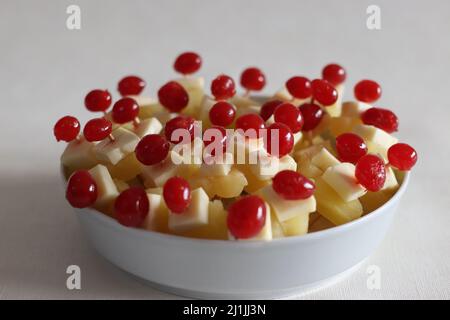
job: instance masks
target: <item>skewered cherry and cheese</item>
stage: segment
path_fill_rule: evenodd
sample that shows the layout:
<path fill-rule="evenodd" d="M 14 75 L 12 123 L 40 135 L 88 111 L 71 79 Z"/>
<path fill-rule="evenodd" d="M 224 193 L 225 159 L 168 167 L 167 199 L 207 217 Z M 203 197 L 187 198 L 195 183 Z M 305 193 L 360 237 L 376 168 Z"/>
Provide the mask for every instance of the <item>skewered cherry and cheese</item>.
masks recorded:
<path fill-rule="evenodd" d="M 165 160 L 157 164 L 151 165 L 141 165 L 141 176 L 144 182 L 144 184 L 147 188 L 155 186 L 158 187 L 162 187 L 168 179 L 176 175 L 182 166 L 179 165 L 183 162 L 183 157 L 178 153 L 170 150 Z"/>
<path fill-rule="evenodd" d="M 109 139 L 105 139 L 94 146 L 94 151 L 97 158 L 101 161 L 115 165 L 127 155 L 135 150 L 136 145 L 139 143 L 139 137 L 130 131 L 121 127 L 120 127 L 112 132 L 112 136 L 115 137 L 113 141 Z"/>
<path fill-rule="evenodd" d="M 69 175 L 73 172 L 80 169 L 89 169 L 96 165 L 98 162 L 95 156 L 94 149 L 95 143 L 86 141 L 83 137 L 79 140 L 74 140 L 69 143 L 61 156 L 61 162 L 67 169 Z"/>
<path fill-rule="evenodd" d="M 169 210 L 169 216 L 168 225 L 170 230 L 177 232 L 185 231 L 191 229 L 202 226 L 208 224 L 208 214 L 209 198 L 205 191 L 201 187 L 192 191 L 192 198 L 189 206 L 186 210 L 181 213 L 175 213 Z"/>
<path fill-rule="evenodd" d="M 328 168 L 324 173 L 322 177 L 325 182 L 346 202 L 350 202 L 359 198 L 365 194 L 367 190 L 355 179 L 355 166 L 350 163 L 340 163 Z"/>
<path fill-rule="evenodd" d="M 234 237 L 229 231 L 228 236 L 230 240 L 247 241 L 253 241 L 258 240 L 269 241 L 273 239 L 272 227 L 271 214 L 270 206 L 266 203 L 265 202 L 266 214 L 265 222 L 262 228 L 257 235 L 256 235 L 252 237 L 243 239 L 243 238 L 238 239 Z"/>
<path fill-rule="evenodd" d="M 89 172 L 95 181 L 97 186 L 97 198 L 94 206 L 100 210 L 106 210 L 110 209 L 110 206 L 114 201 L 119 194 L 116 186 L 107 168 L 103 165 L 100 164 L 89 170 Z"/>
<path fill-rule="evenodd" d="M 134 133 L 140 138 L 142 138 L 147 135 L 152 134 L 156 134 L 160 133 L 163 127 L 160 121 L 155 117 L 152 117 L 141 121 L 137 124 L 132 123 L 128 123 L 122 127 Z"/>

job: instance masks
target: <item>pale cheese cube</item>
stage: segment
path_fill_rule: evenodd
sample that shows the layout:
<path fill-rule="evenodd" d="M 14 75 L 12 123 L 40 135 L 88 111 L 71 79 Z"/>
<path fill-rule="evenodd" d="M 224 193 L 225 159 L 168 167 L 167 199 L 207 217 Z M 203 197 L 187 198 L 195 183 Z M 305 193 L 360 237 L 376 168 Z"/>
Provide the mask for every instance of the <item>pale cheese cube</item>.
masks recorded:
<path fill-rule="evenodd" d="M 139 95 L 130 95 L 126 96 L 126 97 L 134 99 L 139 106 L 140 108 L 144 107 L 148 107 L 157 104 L 157 100 L 147 96 Z"/>
<path fill-rule="evenodd" d="M 216 100 L 206 95 L 204 95 L 200 104 L 200 108 L 198 116 L 201 121 L 203 121 L 203 127 L 206 128 L 210 125 L 209 114 L 209 113 L 211 109 L 217 102 Z"/>
<path fill-rule="evenodd" d="M 205 156 L 205 162 L 201 166 L 200 173 L 204 176 L 224 176 L 230 173 L 233 163 L 233 155 L 230 153 L 225 153 L 219 158 L 215 156 L 210 156 L 212 155 Z"/>
<path fill-rule="evenodd" d="M 369 104 L 363 102 L 355 101 L 345 101 L 347 102 L 343 102 L 341 116 L 345 117 L 358 118 L 360 117 L 361 113 L 373 107 Z"/>
<path fill-rule="evenodd" d="M 194 116 L 197 115 L 199 107 L 200 107 L 202 100 L 204 96 L 204 87 L 205 81 L 203 77 L 193 77 L 187 76 L 182 78 L 174 80 L 177 82 L 187 91 L 189 98 L 188 104 L 182 111 L 182 113 L 192 115 Z"/>
<path fill-rule="evenodd" d="M 275 123 L 275 119 L 273 113 L 266 121 L 266 123 L 267 127 L 274 123 Z"/>
<path fill-rule="evenodd" d="M 303 136 L 302 132 L 300 131 L 298 132 L 293 134 L 294 140 L 294 146 L 296 146 L 301 140 Z"/>
<path fill-rule="evenodd" d="M 394 172 L 392 168 L 388 166 L 387 168 L 386 166 L 386 179 L 384 185 L 381 190 L 393 190 L 399 187 L 399 185 Z"/>
<path fill-rule="evenodd" d="M 271 155 L 264 151 L 258 151 L 257 158 L 258 156 L 258 160 L 256 164 L 250 164 L 251 171 L 258 179 L 262 180 L 266 180 L 271 178 L 275 176 L 279 172 L 284 170 L 288 170 L 297 171 L 297 164 L 294 159 L 290 155 L 286 155 L 281 158 L 276 157 Z M 254 156 L 251 154 L 251 158 Z"/>
<path fill-rule="evenodd" d="M 107 168 L 103 165 L 99 164 L 88 171 L 95 181 L 97 186 L 97 198 L 94 206 L 102 208 L 111 204 L 119 194 L 118 190 Z"/>
<path fill-rule="evenodd" d="M 157 112 L 154 113 L 153 116 L 154 117 L 164 126 L 170 120 L 178 116 L 178 114 L 176 113 L 172 113 L 164 109 L 163 111 Z"/>
<path fill-rule="evenodd" d="M 341 115 L 342 109 L 342 101 L 344 93 L 344 86 L 345 85 L 342 84 L 335 86 L 335 90 L 336 89 L 338 93 L 338 97 L 336 101 L 333 105 L 325 106 L 324 108 L 327 113 L 332 117 L 338 117 Z"/>
<path fill-rule="evenodd" d="M 83 137 L 81 141 L 75 140 L 68 143 L 61 157 L 61 162 L 68 170 L 69 174 L 77 170 L 82 169 L 89 169 L 97 164 L 97 160 L 94 153 L 93 149 L 96 144 L 86 141 Z"/>
<path fill-rule="evenodd" d="M 133 123 L 128 123 L 122 127 L 129 130 L 134 133 L 139 137 L 142 138 L 147 135 L 154 134 L 159 134 L 161 131 L 163 127 L 161 123 L 156 117 L 152 117 L 141 121 L 140 122 L 136 127 Z"/>
<path fill-rule="evenodd" d="M 290 93 L 288 92 L 287 88 L 283 86 L 283 87 L 274 94 L 273 98 L 276 99 L 286 102 L 289 102 L 297 106 L 310 101 L 310 99 L 294 99 Z"/>
<path fill-rule="evenodd" d="M 326 171 L 329 167 L 337 165 L 341 162 L 333 156 L 326 148 L 322 147 L 322 149 L 316 154 L 312 157 L 311 162 L 314 166 L 318 167 L 321 171 Z"/>
<path fill-rule="evenodd" d="M 167 232 L 168 228 L 168 210 L 164 202 L 162 195 L 158 194 L 150 193 L 146 193 L 149 201 L 149 211 L 143 223 L 142 228 L 149 230 L 157 231 L 162 232 Z"/>
<path fill-rule="evenodd" d="M 112 132 L 112 134 L 115 140 L 113 141 L 107 138 L 95 145 L 94 150 L 96 156 L 99 160 L 110 163 L 115 165 L 127 155 L 135 150 L 136 146 L 139 142 L 139 137 L 130 131 L 121 127 L 120 127 Z"/>
<path fill-rule="evenodd" d="M 367 191 L 363 186 L 358 183 L 355 177 L 355 166 L 350 163 L 340 163 L 328 168 L 325 172 L 322 177 L 325 182 L 339 194 L 339 195 L 345 202 L 349 202 L 357 199 L 364 195 Z"/>
<path fill-rule="evenodd" d="M 191 202 L 189 206 L 185 212 L 179 214 L 175 213 L 169 212 L 169 218 L 168 223 L 170 231 L 171 230 L 180 232 L 208 224 L 208 214 L 209 198 L 205 191 L 201 187 L 192 191 L 191 196 Z"/>
<path fill-rule="evenodd" d="M 115 184 L 118 191 L 120 193 L 128 189 L 129 187 L 129 185 L 127 183 L 122 180 L 118 179 L 113 179 L 114 183 Z"/>
<path fill-rule="evenodd" d="M 269 185 L 257 191 L 256 194 L 260 195 L 271 207 L 277 217 L 278 221 L 282 223 L 295 217 L 302 214 L 307 214 L 316 211 L 316 201 L 314 195 L 306 199 L 298 200 L 287 200 L 278 195 L 273 189 L 271 185 Z"/>
<path fill-rule="evenodd" d="M 179 164 L 182 163 L 183 159 L 178 153 L 170 150 L 166 159 L 160 163 L 153 165 L 147 166 L 142 164 L 142 168 L 141 177 L 143 178 L 145 186 L 148 187 L 156 186 L 157 187 L 162 187 L 169 178 L 176 176 L 180 167 Z"/>
<path fill-rule="evenodd" d="M 383 130 L 371 125 L 365 125 L 361 124 L 356 126 L 353 130 L 353 132 L 363 138 L 366 142 L 370 141 L 387 150 L 390 147 L 398 142 L 398 139 Z"/>

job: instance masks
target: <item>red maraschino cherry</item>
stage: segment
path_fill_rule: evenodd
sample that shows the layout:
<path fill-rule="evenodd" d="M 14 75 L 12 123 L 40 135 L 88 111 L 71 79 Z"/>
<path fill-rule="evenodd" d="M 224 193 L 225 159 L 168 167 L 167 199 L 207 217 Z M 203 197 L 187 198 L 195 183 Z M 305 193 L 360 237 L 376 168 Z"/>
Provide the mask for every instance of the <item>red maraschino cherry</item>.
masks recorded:
<path fill-rule="evenodd" d="M 256 236 L 263 228 L 265 224 L 267 212 L 266 211 L 266 206 L 263 200 L 259 196 L 253 195 L 242 197 L 231 205 L 228 210 L 227 225 L 230 232 L 236 239 L 247 239 Z"/>
<path fill-rule="evenodd" d="M 313 93 L 313 99 L 320 103 L 320 104 L 324 106 L 328 106 L 332 105 L 337 101 L 338 97 L 338 93 L 334 86 L 329 83 L 328 81 L 321 79 L 314 79 L 311 84 Z"/>
<path fill-rule="evenodd" d="M 76 117 L 69 116 L 65 116 L 57 121 L 54 127 L 54 135 L 57 141 L 61 141 L 70 142 L 74 140 L 78 137 L 80 130 L 80 124 Z"/>
<path fill-rule="evenodd" d="M 158 92 L 158 97 L 161 104 L 162 105 L 171 112 L 179 112 L 187 106 L 189 102 L 189 96 L 187 92 L 182 85 L 174 81 L 170 81 L 161 87 Z"/>
<path fill-rule="evenodd" d="M 267 138 L 265 142 L 267 152 L 272 155 L 280 158 L 290 153 L 294 146 L 294 137 L 292 132 L 288 126 L 282 123 L 276 122 L 267 127 Z M 275 146 L 278 145 L 278 148 Z"/>
<path fill-rule="evenodd" d="M 175 71 L 183 75 L 187 75 L 192 74 L 196 72 L 201 68 L 202 62 L 200 55 L 194 52 L 184 52 L 177 57 L 174 63 L 174 67 Z"/>
<path fill-rule="evenodd" d="M 367 103 L 372 103 L 376 101 L 381 97 L 382 91 L 380 85 L 376 82 L 372 80 L 361 80 L 355 85 L 354 90 L 354 94 L 357 100 L 360 101 Z"/>
<path fill-rule="evenodd" d="M 112 98 L 110 93 L 106 90 L 97 89 L 90 91 L 86 96 L 84 102 L 86 107 L 89 111 L 96 112 L 106 112 L 106 111 L 110 106 L 112 102 Z"/>
<path fill-rule="evenodd" d="M 357 163 L 355 169 L 355 176 L 358 182 L 369 191 L 374 192 L 381 190 L 384 185 L 386 178 L 386 171 L 384 161 L 379 157 L 375 155 L 371 154 L 367 154 L 359 159 Z"/>
<path fill-rule="evenodd" d="M 310 80 L 305 77 L 299 76 L 295 76 L 287 80 L 287 81 L 285 85 L 290 95 L 297 99 L 305 99 L 311 97 L 312 93 L 312 86 Z"/>
<path fill-rule="evenodd" d="M 159 163 L 166 159 L 169 152 L 170 147 L 170 143 L 163 136 L 156 134 L 151 134 L 143 137 L 137 145 L 135 149 L 136 159 L 145 165 L 154 165 Z"/>
<path fill-rule="evenodd" d="M 291 129 L 292 133 L 296 133 L 302 130 L 304 122 L 303 117 L 299 108 L 290 103 L 283 103 L 276 108 L 274 112 L 274 116 L 275 122 L 279 122 L 285 124 Z"/>
<path fill-rule="evenodd" d="M 66 198 L 72 207 L 79 208 L 85 208 L 90 206 L 94 204 L 97 198 L 97 191 L 98 193 L 97 185 L 95 181 L 87 170 L 80 170 L 73 173 L 70 177 L 68 181 L 66 192 Z"/>
<path fill-rule="evenodd" d="M 254 91 L 261 91 L 264 87 L 266 83 L 266 79 L 264 74 L 259 68 L 253 67 L 251 67 L 246 69 L 242 72 L 240 80 L 241 86 L 247 90 L 247 92 Z"/>
<path fill-rule="evenodd" d="M 123 96 L 132 95 L 138 95 L 142 92 L 146 85 L 146 83 L 144 80 L 137 76 L 128 76 L 121 79 L 118 84 L 118 89 L 119 93 Z"/>
<path fill-rule="evenodd" d="M 219 101 L 213 105 L 209 112 L 209 116 L 210 122 L 214 125 L 226 127 L 232 124 L 235 118 L 236 111 L 233 105 L 225 101 Z"/>
<path fill-rule="evenodd" d="M 330 83 L 334 86 L 336 86 L 342 84 L 346 79 L 346 73 L 345 69 L 341 66 L 333 63 L 334 64 L 329 64 L 324 67 L 322 71 L 322 78 Z"/>
<path fill-rule="evenodd" d="M 133 227 L 137 228 L 142 225 L 146 217 L 149 213 L 149 200 L 147 195 L 145 191 L 142 187 L 132 187 L 122 192 L 116 199 L 114 205 L 114 210 L 115 216 L 118 222 L 123 225 L 129 227 Z"/>
<path fill-rule="evenodd" d="M 283 104 L 283 101 L 279 100 L 269 100 L 263 104 L 260 110 L 260 116 L 264 119 L 262 120 L 267 121 L 273 114 L 275 110 L 279 105 Z"/>
<path fill-rule="evenodd" d="M 351 133 L 345 133 L 336 137 L 336 148 L 340 162 L 348 162 L 356 164 L 361 157 L 367 154 L 368 149 L 363 139 L 359 136 L 355 134 Z"/>
<path fill-rule="evenodd" d="M 135 100 L 129 97 L 125 97 L 117 101 L 114 105 L 112 111 L 112 115 L 113 121 L 119 124 L 122 124 L 133 121 L 136 126 L 140 122 L 138 117 L 139 113 L 139 106 Z"/>
<path fill-rule="evenodd" d="M 262 136 L 262 129 L 265 129 L 265 125 L 264 121 L 259 115 L 255 114 L 247 114 L 240 116 L 236 121 L 236 129 L 241 129 L 248 138 L 258 138 Z"/>
<path fill-rule="evenodd" d="M 373 107 L 373 108 L 368 109 L 361 114 L 361 119 L 364 124 L 368 125 L 372 125 L 385 131 L 389 133 L 392 133 L 398 130 L 399 121 L 396 115 L 391 110 L 385 109 Z"/>
<path fill-rule="evenodd" d="M 230 77 L 222 74 L 217 77 L 212 81 L 211 86 L 211 92 L 213 96 L 214 96 L 216 100 L 226 100 L 232 98 L 235 94 L 236 92 L 234 80 Z"/>
<path fill-rule="evenodd" d="M 84 136 L 86 140 L 90 142 L 99 141 L 103 140 L 109 137 L 112 141 L 114 139 L 111 134 L 112 132 L 112 123 L 108 120 L 104 118 L 94 118 L 96 119 L 89 120 L 86 124 L 83 131 Z"/>
<path fill-rule="evenodd" d="M 388 150 L 388 155 L 389 164 L 401 171 L 406 171 L 410 170 L 416 164 L 417 160 L 417 153 L 414 148 L 407 144 L 403 143 L 398 143 L 391 146 Z"/>
<path fill-rule="evenodd" d="M 276 174 L 273 180 L 272 186 L 274 190 L 278 195 L 284 199 L 289 200 L 299 200 L 306 199 L 313 195 L 315 190 L 315 186 L 314 182 L 305 177 L 299 173 L 295 171 L 289 170 L 283 170 Z"/>
<path fill-rule="evenodd" d="M 172 177 L 165 182 L 163 189 L 163 197 L 166 204 L 170 211 L 177 214 L 181 214 L 189 207 L 191 200 L 191 190 L 188 182 L 184 179 L 180 177 Z"/>
<path fill-rule="evenodd" d="M 185 130 L 190 136 L 190 141 L 194 140 L 195 119 L 189 116 L 184 115 L 180 115 L 168 121 L 165 126 L 164 132 L 166 139 L 175 144 L 183 142 L 183 135 L 174 136 L 174 131 L 178 129 Z"/>
<path fill-rule="evenodd" d="M 302 104 L 299 108 L 301 113 L 303 117 L 304 123 L 302 129 L 305 132 L 310 131 L 316 128 L 319 124 L 324 116 L 324 112 L 320 106 L 316 104 L 312 103 L 304 103 L 306 104 Z"/>

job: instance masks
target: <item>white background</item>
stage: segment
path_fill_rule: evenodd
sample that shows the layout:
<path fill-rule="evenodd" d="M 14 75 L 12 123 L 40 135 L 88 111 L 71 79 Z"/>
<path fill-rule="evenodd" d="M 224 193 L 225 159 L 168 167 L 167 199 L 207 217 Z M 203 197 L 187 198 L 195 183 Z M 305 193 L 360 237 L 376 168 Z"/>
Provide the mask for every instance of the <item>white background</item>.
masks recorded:
<path fill-rule="evenodd" d="M 71 209 L 66 202 L 59 176 L 59 156 L 65 145 L 55 143 L 52 133 L 53 123 L 65 114 L 77 115 L 84 123 L 91 115 L 83 107 L 84 94 L 92 88 L 108 88 L 114 92 L 118 79 L 127 74 L 140 74 L 149 82 L 145 93 L 154 96 L 161 83 L 175 76 L 171 66 L 175 55 L 186 50 L 197 50 L 204 58 L 203 72 L 208 81 L 222 71 L 236 77 L 243 68 L 252 65 L 260 66 L 268 76 L 267 94 L 274 91 L 290 76 L 299 74 L 317 77 L 324 64 L 335 61 L 347 67 L 349 88 L 362 77 L 378 80 L 385 91 L 378 105 L 393 109 L 400 118 L 400 139 L 417 147 L 419 161 L 392 228 L 381 246 L 360 269 L 339 283 L 298 298 L 315 299 L 450 298 L 450 179 L 449 170 L 450 148 L 450 37 L 450 1 L 445 1 L 265 1 L 259 0 L 193 1 L 10 1 L 0 0 L 0 205 L 0 298 L 173 298 L 173 296 L 153 290 L 106 262 L 90 248 Z M 82 291 L 68 291 L 65 286 L 66 267 L 72 264 L 80 265 L 82 272 Z M 82 28 L 79 32 L 66 30 L 66 6 L 77 3 L 81 7 Z M 379 32 L 366 29 L 366 8 L 371 3 L 381 7 L 382 28 Z M 366 268 L 373 263 L 381 268 L 381 290 L 368 290 Z"/>

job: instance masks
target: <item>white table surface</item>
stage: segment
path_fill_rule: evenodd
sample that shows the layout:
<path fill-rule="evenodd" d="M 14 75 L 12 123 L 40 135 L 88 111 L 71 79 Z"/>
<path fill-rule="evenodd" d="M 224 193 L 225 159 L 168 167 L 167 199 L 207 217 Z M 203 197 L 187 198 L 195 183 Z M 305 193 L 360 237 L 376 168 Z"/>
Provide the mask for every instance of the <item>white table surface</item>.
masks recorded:
<path fill-rule="evenodd" d="M 124 75 L 134 73 L 142 75 L 148 82 L 147 95 L 153 95 L 162 82 L 174 77 L 171 65 L 175 56 L 183 50 L 197 50 L 204 58 L 203 74 L 209 79 L 223 71 L 237 78 L 243 67 L 258 65 L 268 74 L 268 92 L 275 90 L 291 75 L 300 74 L 316 77 L 325 63 L 336 61 L 347 67 L 350 85 L 364 77 L 378 80 L 385 90 L 378 105 L 394 109 L 400 119 L 399 138 L 414 145 L 419 152 L 419 161 L 393 225 L 381 247 L 353 274 L 332 286 L 296 298 L 315 299 L 450 298 L 450 178 L 448 164 L 450 157 L 450 1 L 445 1 L 295 1 L 70 1 L 25 1 L 1 0 L 0 5 L 0 136 L 0 299 L 40 298 L 124 298 L 165 299 L 178 298 L 148 287 L 113 266 L 97 255 L 87 242 L 71 209 L 66 202 L 58 171 L 58 158 L 65 145 L 54 142 L 52 125 L 61 115 L 74 114 L 84 122 L 91 116 L 83 107 L 84 94 L 93 87 L 115 88 L 117 80 Z M 82 30 L 70 31 L 65 28 L 66 8 L 72 2 L 81 6 Z M 72 264 L 80 265 L 82 272 L 82 290 L 69 291 L 66 287 L 66 267 Z M 381 31 L 369 31 L 366 27 L 366 6 L 377 3 L 381 9 Z M 378 265 L 381 271 L 381 289 L 367 290 L 368 265 Z"/>

